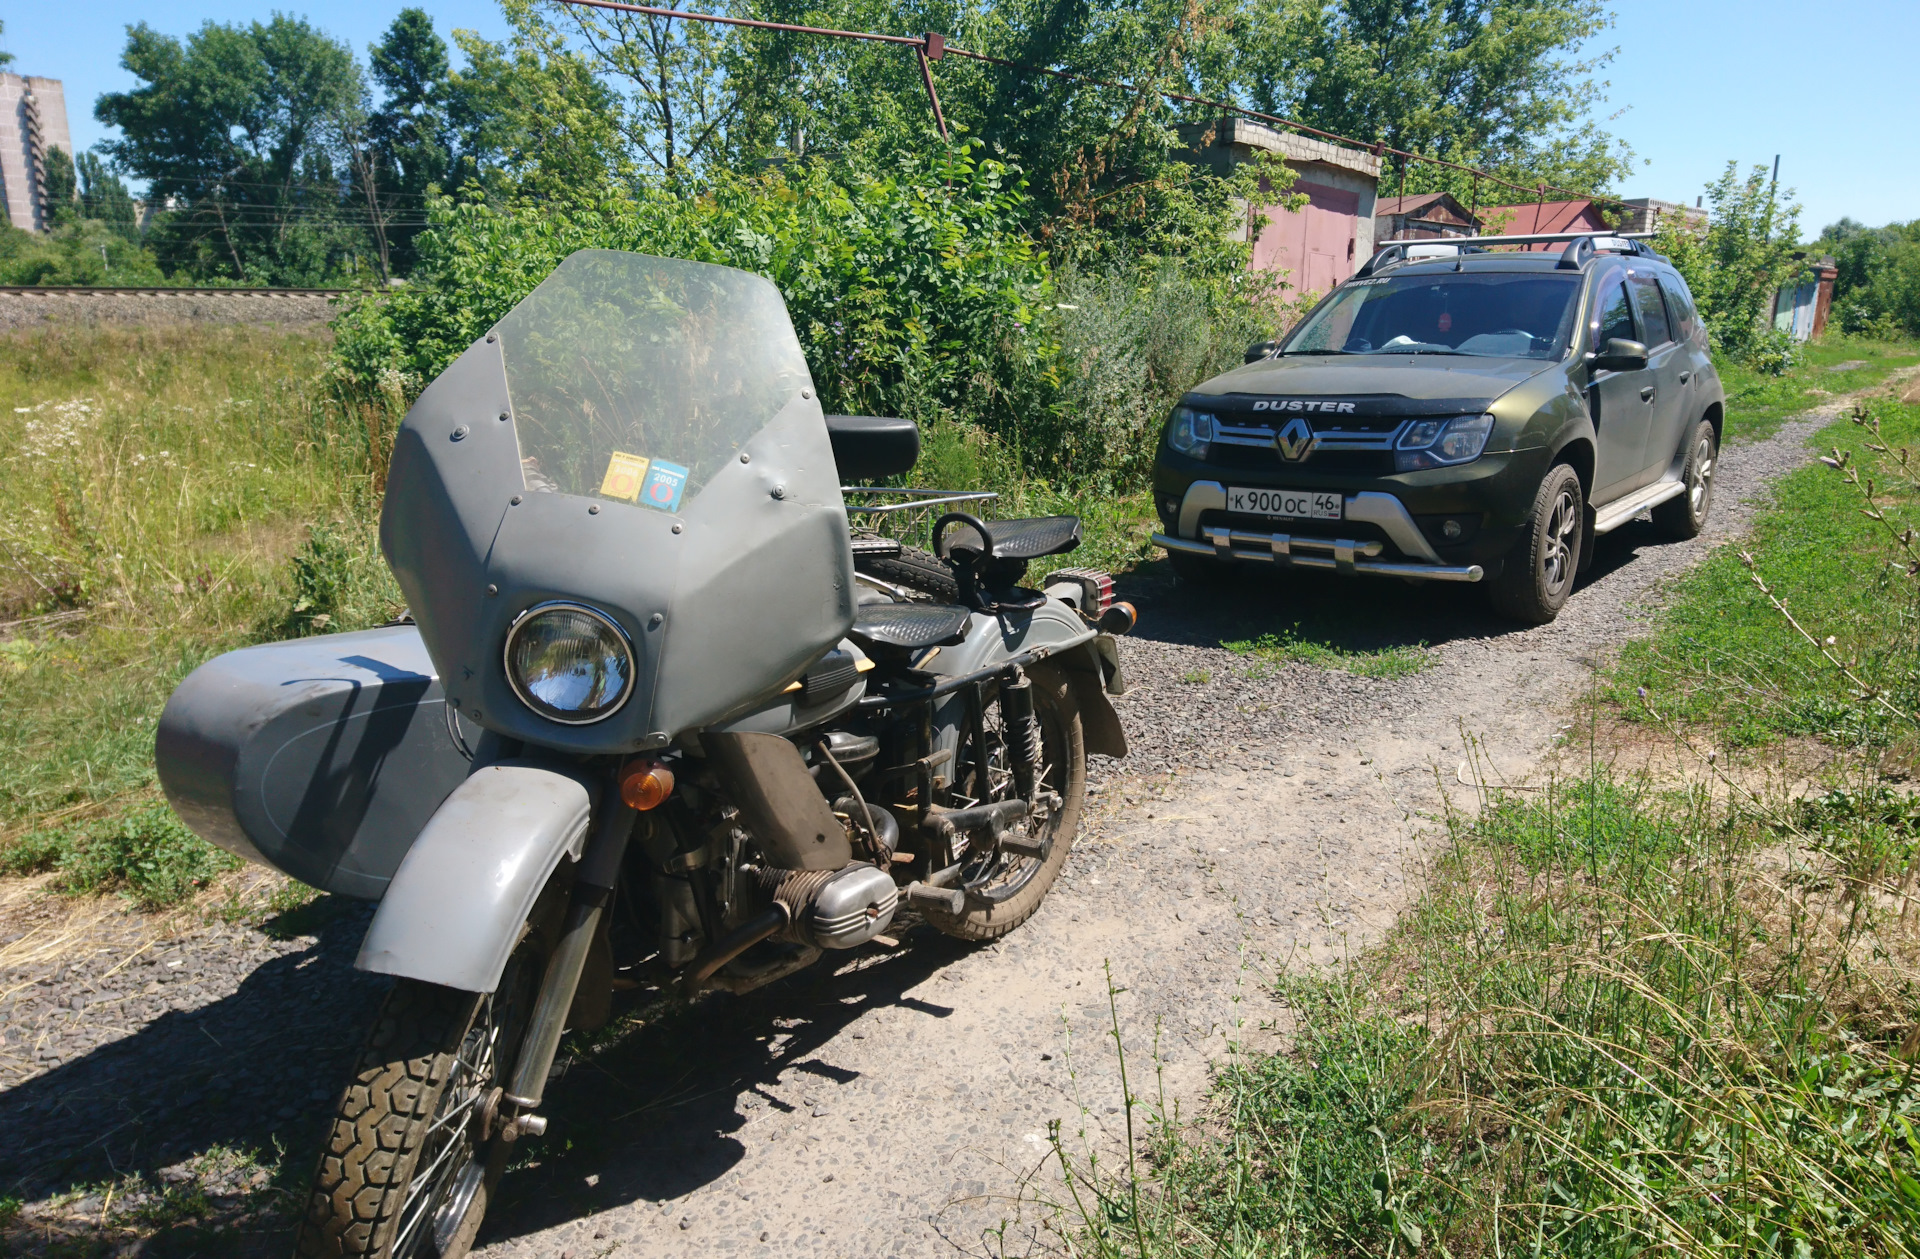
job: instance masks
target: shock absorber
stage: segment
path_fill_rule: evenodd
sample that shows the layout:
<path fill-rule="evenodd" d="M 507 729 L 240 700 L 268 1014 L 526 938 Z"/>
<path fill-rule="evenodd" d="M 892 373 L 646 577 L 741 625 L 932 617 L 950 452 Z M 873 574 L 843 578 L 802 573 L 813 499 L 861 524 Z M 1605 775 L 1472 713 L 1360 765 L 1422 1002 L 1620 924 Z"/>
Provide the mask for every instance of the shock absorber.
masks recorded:
<path fill-rule="evenodd" d="M 1001 681 L 1000 694 L 1010 768 L 1019 798 L 1030 801 L 1034 798 L 1043 754 L 1041 729 L 1035 714 L 1031 680 L 1016 668 L 1011 679 Z"/>

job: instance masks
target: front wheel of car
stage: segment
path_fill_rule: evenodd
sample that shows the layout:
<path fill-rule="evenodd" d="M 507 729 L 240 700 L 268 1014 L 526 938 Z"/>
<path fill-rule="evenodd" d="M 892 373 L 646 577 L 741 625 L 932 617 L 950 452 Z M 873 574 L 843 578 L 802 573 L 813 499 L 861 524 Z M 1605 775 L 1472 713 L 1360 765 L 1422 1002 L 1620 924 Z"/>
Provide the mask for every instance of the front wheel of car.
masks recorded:
<path fill-rule="evenodd" d="M 1554 621 L 1573 589 L 1585 531 L 1584 495 L 1577 475 L 1569 465 L 1555 465 L 1539 487 L 1523 538 L 1508 556 L 1502 572 L 1491 585 L 1490 596 L 1495 611 L 1508 618 L 1535 625 Z"/>
<path fill-rule="evenodd" d="M 1710 422 L 1702 420 L 1696 426 L 1690 438 L 1682 475 L 1685 492 L 1655 507 L 1651 514 L 1656 529 L 1664 536 L 1676 540 L 1687 540 L 1698 536 L 1703 530 L 1711 508 L 1714 477 L 1718 462 L 1718 439 Z"/>

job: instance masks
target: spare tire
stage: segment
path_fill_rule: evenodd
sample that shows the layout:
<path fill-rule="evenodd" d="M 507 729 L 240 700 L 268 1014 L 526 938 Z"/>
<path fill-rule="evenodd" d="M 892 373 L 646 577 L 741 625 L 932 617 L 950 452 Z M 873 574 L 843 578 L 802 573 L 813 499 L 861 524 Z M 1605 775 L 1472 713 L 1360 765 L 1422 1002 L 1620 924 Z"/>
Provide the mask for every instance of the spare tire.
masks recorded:
<path fill-rule="evenodd" d="M 936 602 L 955 603 L 959 600 L 958 584 L 951 568 L 945 561 L 922 549 L 903 544 L 896 556 L 855 556 L 856 571 L 925 595 Z"/>

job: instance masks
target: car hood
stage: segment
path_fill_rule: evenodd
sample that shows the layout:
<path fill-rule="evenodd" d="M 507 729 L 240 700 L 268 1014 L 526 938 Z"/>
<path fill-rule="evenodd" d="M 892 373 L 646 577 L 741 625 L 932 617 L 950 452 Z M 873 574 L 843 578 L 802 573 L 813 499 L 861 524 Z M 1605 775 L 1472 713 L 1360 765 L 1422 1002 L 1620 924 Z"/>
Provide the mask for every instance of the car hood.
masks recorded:
<path fill-rule="evenodd" d="M 1374 403 L 1361 411 L 1428 411 L 1433 407 L 1408 405 L 1440 403 L 1445 411 L 1480 409 L 1522 382 L 1556 365 L 1536 359 L 1459 357 L 1431 355 L 1370 356 L 1363 357 L 1309 356 L 1268 359 L 1238 367 L 1195 386 L 1189 394 L 1214 397 L 1238 395 L 1286 400 L 1367 399 Z"/>

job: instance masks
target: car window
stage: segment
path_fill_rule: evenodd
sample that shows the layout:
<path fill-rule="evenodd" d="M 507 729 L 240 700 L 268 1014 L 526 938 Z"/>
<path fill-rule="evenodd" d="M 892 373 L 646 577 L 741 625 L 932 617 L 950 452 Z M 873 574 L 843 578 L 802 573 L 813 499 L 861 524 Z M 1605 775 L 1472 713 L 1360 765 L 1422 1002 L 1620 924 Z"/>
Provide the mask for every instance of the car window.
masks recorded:
<path fill-rule="evenodd" d="M 1596 352 L 1604 351 L 1608 341 L 1615 338 L 1637 340 L 1637 333 L 1623 275 L 1615 271 L 1602 280 L 1593 305 L 1593 347 Z"/>
<path fill-rule="evenodd" d="M 1282 354 L 1432 354 L 1549 359 L 1562 355 L 1573 331 L 1579 291 L 1578 277 L 1564 273 L 1451 271 L 1356 279 L 1338 288 L 1287 339 Z"/>
<path fill-rule="evenodd" d="M 1697 317 L 1684 284 L 1678 277 L 1662 276 L 1657 278 L 1662 292 L 1666 299 L 1668 312 L 1673 323 L 1673 333 L 1676 340 L 1689 341 L 1694 339 L 1698 325 Z"/>
<path fill-rule="evenodd" d="M 1651 348 L 1667 344 L 1673 340 L 1659 287 L 1652 275 L 1636 272 L 1630 274 L 1630 284 L 1645 335 L 1642 340 Z"/>

